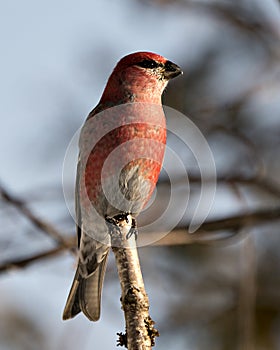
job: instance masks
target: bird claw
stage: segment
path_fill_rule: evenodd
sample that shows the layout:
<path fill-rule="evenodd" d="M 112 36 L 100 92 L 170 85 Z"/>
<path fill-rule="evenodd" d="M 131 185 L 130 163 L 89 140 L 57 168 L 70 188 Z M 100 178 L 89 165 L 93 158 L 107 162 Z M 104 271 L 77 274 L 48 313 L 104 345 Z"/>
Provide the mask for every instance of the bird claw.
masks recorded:
<path fill-rule="evenodd" d="M 135 240 L 137 240 L 138 236 L 137 226 L 136 221 L 136 219 L 132 217 L 132 222 L 131 227 L 129 231 L 126 236 L 127 241 L 129 239 L 134 235 L 135 236 Z"/>
<path fill-rule="evenodd" d="M 132 217 L 130 213 L 123 213 L 117 215 L 113 217 L 110 217 L 106 216 L 105 219 L 109 226 L 110 225 L 114 225 L 118 230 L 119 235 L 123 234 L 122 233 L 122 228 L 126 227 L 124 226 L 130 227 L 125 237 L 126 237 L 127 240 L 131 238 L 134 234 L 136 241 L 137 239 L 138 233 L 136 227 L 137 227 L 136 223 L 136 219 Z"/>

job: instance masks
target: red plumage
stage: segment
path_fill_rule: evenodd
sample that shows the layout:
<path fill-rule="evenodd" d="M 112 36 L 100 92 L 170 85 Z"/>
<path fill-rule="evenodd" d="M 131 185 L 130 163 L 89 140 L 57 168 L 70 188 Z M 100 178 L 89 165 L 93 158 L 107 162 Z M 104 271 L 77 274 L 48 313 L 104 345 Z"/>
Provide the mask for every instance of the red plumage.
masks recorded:
<path fill-rule="evenodd" d="M 80 135 L 80 155 L 77 169 L 76 202 L 77 228 L 79 244 L 79 260 L 76 275 L 64 311 L 63 318 L 67 319 L 73 317 L 81 311 L 91 320 L 97 320 L 100 316 L 100 304 L 101 292 L 108 253 L 110 245 L 110 239 L 105 219 L 121 214 L 130 214 L 134 217 L 138 215 L 149 199 L 156 185 L 162 164 L 166 140 L 165 118 L 161 103 L 161 95 L 169 80 L 181 73 L 180 68 L 160 55 L 148 52 L 137 52 L 121 59 L 110 76 L 100 101 L 96 107 L 89 115 Z"/>

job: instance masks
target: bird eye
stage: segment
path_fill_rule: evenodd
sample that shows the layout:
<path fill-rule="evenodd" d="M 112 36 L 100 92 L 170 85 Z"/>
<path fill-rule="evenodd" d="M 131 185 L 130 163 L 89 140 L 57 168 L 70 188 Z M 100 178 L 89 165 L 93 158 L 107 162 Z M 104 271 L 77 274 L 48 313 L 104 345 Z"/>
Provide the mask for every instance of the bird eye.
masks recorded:
<path fill-rule="evenodd" d="M 147 68 L 152 69 L 159 67 L 160 65 L 159 63 L 153 60 L 150 60 L 146 59 L 138 63 L 137 64 L 137 65 L 143 68 Z"/>

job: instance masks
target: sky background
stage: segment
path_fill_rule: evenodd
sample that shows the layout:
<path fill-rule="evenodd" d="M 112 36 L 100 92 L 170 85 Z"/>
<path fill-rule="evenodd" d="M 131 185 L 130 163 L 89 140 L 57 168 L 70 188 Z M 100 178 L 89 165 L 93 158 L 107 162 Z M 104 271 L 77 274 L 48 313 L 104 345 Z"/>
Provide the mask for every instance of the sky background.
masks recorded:
<path fill-rule="evenodd" d="M 125 55 L 134 51 L 151 51 L 161 54 L 184 68 L 186 76 L 198 63 L 216 45 L 217 39 L 223 37 L 222 48 L 227 63 L 211 67 L 213 75 L 205 88 L 216 101 L 230 100 L 255 79 L 263 62 L 262 56 L 256 45 L 256 53 L 246 51 L 246 40 L 238 47 L 235 41 L 231 43 L 226 39 L 234 37 L 232 28 L 225 27 L 223 23 L 199 12 L 183 9 L 177 4 L 156 5 L 151 2 L 123 0 L 117 1 L 60 1 L 13 0 L 0 3 L 0 40 L 1 46 L 0 85 L 0 116 L 1 120 L 0 137 L 0 183 L 30 202 L 34 211 L 45 218 L 49 218 L 63 228 L 74 233 L 74 222 L 61 222 L 59 218 L 67 212 L 62 193 L 62 175 L 63 161 L 68 144 L 100 97 L 108 77 L 117 61 Z M 113 349 L 116 339 L 116 332 L 123 331 L 122 313 L 119 306 L 119 290 L 114 264 L 110 263 L 105 282 L 101 321 L 93 325 L 82 315 L 67 323 L 61 320 L 62 311 L 74 273 L 75 261 L 68 252 L 58 257 L 33 265 L 21 271 L 11 271 L 0 276 L 1 303 L 0 310 L 0 350 L 35 349 L 57 350 L 62 348 L 69 349 Z M 201 333 L 189 322 L 187 329 L 180 325 L 177 332 L 169 333 L 164 322 L 169 310 L 168 304 L 171 298 L 175 303 L 180 300 L 180 279 L 165 277 L 166 269 L 172 273 L 171 265 L 180 270 L 180 264 L 169 251 L 159 248 L 148 248 L 140 252 L 143 263 L 143 269 L 151 304 L 151 314 L 159 324 L 162 334 L 157 343 L 158 349 L 202 349 L 195 340 L 198 335 L 207 342 L 210 338 L 206 328 L 200 329 Z M 1 257 L 21 256 L 53 245 L 48 238 L 37 234 L 24 220 L 13 223 L 12 212 L 0 216 L 7 230 L 0 233 L 2 242 Z M 256 111 L 256 129 L 264 127 L 264 113 L 272 129 L 279 127 L 279 89 L 274 90 L 248 105 L 248 110 Z M 261 14 L 262 21 L 271 23 L 280 34 L 280 17 L 279 4 L 272 0 L 260 1 L 251 1 L 255 14 Z M 210 256 L 224 256 L 230 263 L 236 261 L 237 247 L 230 247 L 226 252 L 219 248 L 214 248 Z M 213 292 L 211 304 L 213 308 L 223 308 L 231 297 L 230 293 L 217 297 Z M 213 266 L 222 274 L 237 277 L 239 271 L 232 267 L 222 266 L 214 259 Z M 204 278 L 203 267 L 189 259 L 189 267 L 196 266 L 196 274 Z M 216 203 L 217 208 L 235 208 L 235 201 Z M 194 271 L 182 269 L 181 280 L 194 277 Z M 223 169 L 228 156 L 216 154 L 216 159 Z M 184 303 L 192 303 L 192 294 L 186 291 Z M 176 96 L 175 80 L 167 91 Z M 249 1 L 240 1 L 249 7 Z M 257 57 L 253 63 L 250 54 Z M 31 240 L 33 246 L 26 246 Z M 276 161 L 274 167 L 280 169 Z M 227 193 L 223 193 L 223 198 L 227 198 Z M 18 329 L 15 337 L 13 329 Z M 232 47 L 236 48 L 232 56 Z M 149 266 L 155 267 L 151 272 Z"/>

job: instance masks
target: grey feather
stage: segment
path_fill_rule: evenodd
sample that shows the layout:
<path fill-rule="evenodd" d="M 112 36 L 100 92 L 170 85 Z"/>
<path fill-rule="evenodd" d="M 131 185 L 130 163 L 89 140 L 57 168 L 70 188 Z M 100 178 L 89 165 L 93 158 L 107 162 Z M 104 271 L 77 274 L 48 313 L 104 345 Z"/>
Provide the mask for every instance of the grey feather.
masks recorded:
<path fill-rule="evenodd" d="M 107 259 L 108 253 L 103 260 L 98 266 L 96 270 L 88 277 L 82 280 L 81 285 L 79 291 L 79 305 L 81 309 L 88 319 L 92 321 L 97 321 L 100 317 L 100 313 L 101 295 L 104 278 L 107 263 Z"/>
<path fill-rule="evenodd" d="M 80 179 L 79 174 L 80 160 L 79 158 L 76 182 L 76 210 L 77 230 L 79 254 L 79 260 L 78 265 L 65 307 L 63 314 L 63 318 L 64 320 L 72 318 L 82 311 L 90 321 L 97 321 L 100 317 L 100 313 L 101 295 L 104 278 L 107 262 L 109 247 L 94 239 L 93 237 L 98 237 L 98 234 L 89 235 L 85 232 L 89 232 L 86 227 L 91 226 L 91 220 L 85 217 L 82 221 L 82 215 L 80 206 L 79 191 Z"/>
<path fill-rule="evenodd" d="M 78 266 L 69 294 L 63 314 L 63 320 L 66 320 L 72 318 L 82 311 L 86 315 L 89 320 L 93 321 L 97 321 L 100 317 L 100 313 L 101 295 L 103 284 L 106 267 L 107 264 L 108 250 L 102 261 L 98 265 L 93 272 L 85 278 L 81 276 L 80 271 L 80 266 Z"/>

